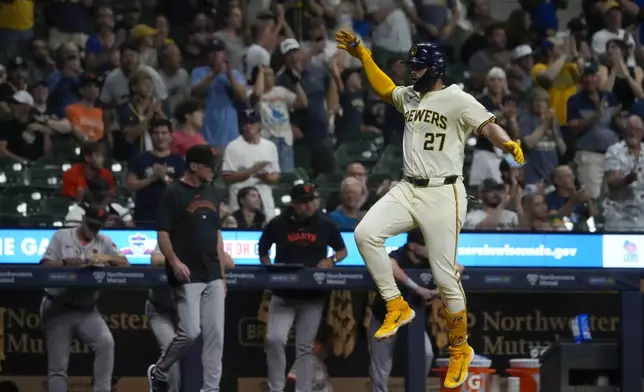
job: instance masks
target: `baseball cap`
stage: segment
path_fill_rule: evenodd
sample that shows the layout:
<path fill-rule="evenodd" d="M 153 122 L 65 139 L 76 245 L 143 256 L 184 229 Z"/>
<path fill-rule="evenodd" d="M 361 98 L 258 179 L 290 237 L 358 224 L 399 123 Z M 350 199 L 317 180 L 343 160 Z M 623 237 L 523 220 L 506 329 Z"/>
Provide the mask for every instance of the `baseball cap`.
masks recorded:
<path fill-rule="evenodd" d="M 32 107 L 34 106 L 34 101 L 32 95 L 26 91 L 22 90 L 17 92 L 12 96 L 12 102 L 19 104 L 29 105 L 27 106 Z"/>
<path fill-rule="evenodd" d="M 484 192 L 486 191 L 490 191 L 495 190 L 504 189 L 504 184 L 497 181 L 491 178 L 489 178 L 484 180 L 480 186 L 480 190 Z"/>
<path fill-rule="evenodd" d="M 532 48 L 528 45 L 524 44 L 516 47 L 512 50 L 511 56 L 513 60 L 516 60 L 533 54 Z"/>
<path fill-rule="evenodd" d="M 93 73 L 87 72 L 83 72 L 79 77 L 79 87 L 83 87 L 90 84 L 94 84 L 100 87 L 102 83 L 101 79 L 95 74 Z"/>
<path fill-rule="evenodd" d="M 607 11 L 614 9 L 620 9 L 621 7 L 618 1 L 613 0 L 609 0 L 604 3 L 605 9 Z"/>
<path fill-rule="evenodd" d="M 597 74 L 598 70 L 598 69 L 597 65 L 593 62 L 586 62 L 583 67 L 582 71 L 581 76 L 593 75 Z"/>
<path fill-rule="evenodd" d="M 8 71 L 14 70 L 17 69 L 28 69 L 28 65 L 24 58 L 19 56 L 18 56 L 9 60 L 6 65 Z"/>
<path fill-rule="evenodd" d="M 290 52 L 295 50 L 299 50 L 300 46 L 298 42 L 293 38 L 286 38 L 280 45 L 280 52 L 283 56 Z"/>
<path fill-rule="evenodd" d="M 185 160 L 187 165 L 191 163 L 195 163 L 200 164 L 205 166 L 214 167 L 216 163 L 216 152 L 214 148 L 208 145 L 203 144 L 199 145 L 195 145 L 188 149 Z"/>
<path fill-rule="evenodd" d="M 579 31 L 584 30 L 588 27 L 587 26 L 585 19 L 581 17 L 575 17 L 569 21 L 567 26 L 569 30 L 574 31 Z"/>
<path fill-rule="evenodd" d="M 244 110 L 240 110 L 239 113 L 239 122 L 243 124 L 253 124 L 261 122 L 261 116 L 253 109 L 246 109 Z"/>
<path fill-rule="evenodd" d="M 217 39 L 213 39 L 206 42 L 202 45 L 202 49 L 205 51 L 209 52 L 213 52 L 222 51 L 226 49 L 225 45 L 223 41 Z"/>
<path fill-rule="evenodd" d="M 290 192 L 291 202 L 305 202 L 313 200 L 316 196 L 315 187 L 313 184 L 307 183 L 302 183 L 294 185 Z"/>
<path fill-rule="evenodd" d="M 158 30 L 148 25 L 142 24 L 136 24 L 130 31 L 131 37 L 135 39 L 138 39 L 144 37 L 148 37 L 155 36 L 158 32 Z"/>

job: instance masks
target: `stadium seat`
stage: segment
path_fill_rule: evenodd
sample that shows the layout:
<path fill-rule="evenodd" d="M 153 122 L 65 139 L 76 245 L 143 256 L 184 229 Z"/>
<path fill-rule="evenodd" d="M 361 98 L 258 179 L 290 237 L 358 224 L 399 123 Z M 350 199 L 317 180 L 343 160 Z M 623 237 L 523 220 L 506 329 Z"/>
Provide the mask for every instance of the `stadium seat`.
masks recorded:
<path fill-rule="evenodd" d="M 40 206 L 39 213 L 46 214 L 57 217 L 65 217 L 69 211 L 72 204 L 72 202 L 69 198 L 59 197 L 51 197 L 41 201 Z"/>
<path fill-rule="evenodd" d="M 18 198 L 24 201 L 33 201 L 39 204 L 42 200 L 60 195 L 60 189 L 47 186 L 21 185 L 14 185 L 16 186 L 7 187 L 0 193 L 0 197 L 5 197 Z"/>
<path fill-rule="evenodd" d="M 54 156 L 59 159 L 67 162 L 74 163 L 80 160 L 80 147 L 78 143 L 74 140 L 70 138 L 60 138 L 52 140 L 52 148 Z"/>
<path fill-rule="evenodd" d="M 26 228 L 49 228 L 47 229 L 63 227 L 64 221 L 64 216 L 54 216 L 47 214 L 34 214 L 27 217 L 20 222 L 20 226 Z"/>
<path fill-rule="evenodd" d="M 25 173 L 22 171 L 17 171 L 10 167 L 5 168 L 0 168 L 0 186 L 4 187 L 7 186 L 21 185 L 24 184 L 25 177 Z"/>
<path fill-rule="evenodd" d="M 40 205 L 39 201 L 34 200 L 30 198 L 21 197 L 18 195 L 5 195 L 6 191 L 0 196 L 0 214 L 5 217 L 26 217 L 36 212 Z"/>
<path fill-rule="evenodd" d="M 340 173 L 322 173 L 314 180 L 315 184 L 322 188 L 329 188 L 338 189 L 343 178 L 344 178 L 344 174 Z"/>
<path fill-rule="evenodd" d="M 357 141 L 359 142 L 345 143 L 340 145 L 336 151 L 336 159 L 338 171 L 344 171 L 347 165 L 353 162 L 357 161 L 362 163 L 368 167 L 375 165 L 378 160 L 379 152 L 379 148 L 374 142 L 368 141 Z"/>
<path fill-rule="evenodd" d="M 56 157 L 45 157 L 33 162 L 30 166 L 33 168 L 38 168 L 48 170 L 56 171 L 60 171 L 64 172 L 69 168 L 70 164 L 67 160 Z"/>
<path fill-rule="evenodd" d="M 63 171 L 62 167 L 53 167 L 49 168 L 41 167 L 34 167 L 30 168 L 25 171 L 25 184 L 42 188 L 48 188 L 61 189 Z"/>

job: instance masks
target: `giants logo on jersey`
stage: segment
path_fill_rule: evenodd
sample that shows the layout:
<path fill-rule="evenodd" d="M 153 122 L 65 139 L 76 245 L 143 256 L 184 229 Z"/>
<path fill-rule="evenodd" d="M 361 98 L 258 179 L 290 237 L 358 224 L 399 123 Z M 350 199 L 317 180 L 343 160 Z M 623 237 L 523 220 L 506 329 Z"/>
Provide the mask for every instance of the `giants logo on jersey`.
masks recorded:
<path fill-rule="evenodd" d="M 425 109 L 411 109 L 404 113 L 404 118 L 406 123 L 413 122 L 421 122 L 428 123 L 434 125 L 439 128 L 445 130 L 447 127 L 447 117 L 441 114 L 431 110 Z"/>

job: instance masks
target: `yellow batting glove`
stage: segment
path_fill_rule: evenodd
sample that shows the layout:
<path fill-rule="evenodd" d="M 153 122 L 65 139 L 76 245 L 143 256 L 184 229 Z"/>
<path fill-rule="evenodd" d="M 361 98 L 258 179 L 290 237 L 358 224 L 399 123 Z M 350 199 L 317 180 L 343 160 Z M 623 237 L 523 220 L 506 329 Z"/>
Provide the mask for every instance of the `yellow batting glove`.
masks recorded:
<path fill-rule="evenodd" d="M 524 164 L 524 155 L 520 145 L 520 141 L 515 141 L 510 141 L 503 143 L 503 146 L 505 150 L 513 156 L 515 161 L 519 164 Z"/>
<path fill-rule="evenodd" d="M 337 48 L 343 50 L 347 52 L 352 56 L 358 59 L 362 62 L 367 58 L 371 56 L 371 52 L 366 48 L 364 46 L 356 36 L 349 32 L 344 30 L 342 30 L 336 33 Z"/>

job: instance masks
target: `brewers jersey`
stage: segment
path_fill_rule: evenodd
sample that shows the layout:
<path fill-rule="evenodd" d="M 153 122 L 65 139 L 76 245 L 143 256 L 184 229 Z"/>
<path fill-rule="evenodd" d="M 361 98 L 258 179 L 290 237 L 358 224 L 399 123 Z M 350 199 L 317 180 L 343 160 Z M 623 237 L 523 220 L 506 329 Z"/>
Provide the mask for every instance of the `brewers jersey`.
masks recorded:
<path fill-rule="evenodd" d="M 447 177 L 455 175 L 462 176 L 465 143 L 469 135 L 473 132 L 478 133 L 484 125 L 495 120 L 495 116 L 489 112 L 471 95 L 465 92 L 455 84 L 441 90 L 429 92 L 422 97 L 410 86 L 397 86 L 392 93 L 392 100 L 397 110 L 404 115 L 405 121 L 403 145 L 404 175 L 419 178 Z"/>

